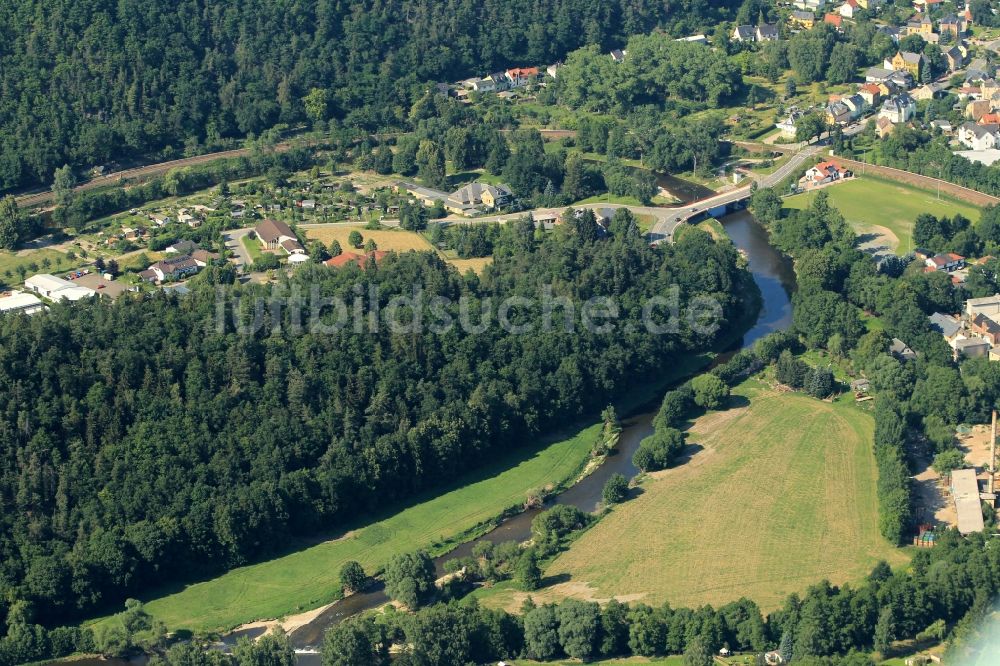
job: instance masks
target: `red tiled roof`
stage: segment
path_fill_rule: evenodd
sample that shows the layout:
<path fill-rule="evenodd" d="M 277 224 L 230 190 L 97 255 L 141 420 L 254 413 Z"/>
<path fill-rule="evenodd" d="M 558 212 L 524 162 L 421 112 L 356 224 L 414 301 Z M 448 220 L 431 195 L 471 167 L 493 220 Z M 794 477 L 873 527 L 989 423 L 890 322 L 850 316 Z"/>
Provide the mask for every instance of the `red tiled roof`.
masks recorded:
<path fill-rule="evenodd" d="M 824 22 L 838 27 L 842 26 L 843 17 L 841 15 L 832 13 L 827 13 L 824 17 Z"/>
<path fill-rule="evenodd" d="M 351 263 L 358 263 L 363 258 L 362 255 L 350 252 L 345 252 L 324 262 L 326 266 L 334 268 L 339 268 Z"/>

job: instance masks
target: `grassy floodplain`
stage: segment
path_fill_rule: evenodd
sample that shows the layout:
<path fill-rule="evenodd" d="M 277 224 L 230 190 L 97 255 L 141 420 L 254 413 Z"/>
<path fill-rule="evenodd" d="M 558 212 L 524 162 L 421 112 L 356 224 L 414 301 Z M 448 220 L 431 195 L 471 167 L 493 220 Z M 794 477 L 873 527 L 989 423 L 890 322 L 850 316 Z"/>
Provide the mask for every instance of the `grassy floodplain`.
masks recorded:
<path fill-rule="evenodd" d="M 750 380 L 735 389 L 730 408 L 701 416 L 687 433 L 699 451 L 681 465 L 649 476 L 638 496 L 621 505 L 585 533 L 544 571 L 555 584 L 532 595 L 539 601 L 571 596 L 601 600 L 611 598 L 694 607 L 707 603 L 718 605 L 747 596 L 768 610 L 778 607 L 791 592 L 800 592 L 824 578 L 836 583 L 860 580 L 880 558 L 899 566 L 907 557 L 884 540 L 877 530 L 876 467 L 872 450 L 873 418 L 849 402 L 824 402 L 796 393 L 778 393 L 760 380 Z M 484 604 L 516 609 L 524 595 L 510 589 L 484 596 Z"/>

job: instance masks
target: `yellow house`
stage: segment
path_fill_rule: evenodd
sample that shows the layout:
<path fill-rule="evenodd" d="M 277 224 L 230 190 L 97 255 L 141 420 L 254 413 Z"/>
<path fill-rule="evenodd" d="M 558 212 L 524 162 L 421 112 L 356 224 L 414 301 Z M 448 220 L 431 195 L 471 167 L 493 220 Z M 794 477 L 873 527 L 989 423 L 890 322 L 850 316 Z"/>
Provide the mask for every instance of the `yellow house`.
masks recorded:
<path fill-rule="evenodd" d="M 856 0 L 857 4 L 866 9 L 877 9 L 881 4 L 881 0 Z"/>
<path fill-rule="evenodd" d="M 894 71 L 908 71 L 913 76 L 915 80 L 919 80 L 921 67 L 924 62 L 924 56 L 920 54 L 899 51 L 893 58 L 891 62 Z"/>
<path fill-rule="evenodd" d="M 919 35 L 923 36 L 933 34 L 934 30 L 933 22 L 925 15 L 922 20 L 918 22 L 914 21 L 908 22 L 906 26 L 906 35 Z"/>
<path fill-rule="evenodd" d="M 809 30 L 814 27 L 816 19 L 814 14 L 809 12 L 796 10 L 791 12 L 789 19 L 790 25 L 793 27 L 800 27 Z"/>

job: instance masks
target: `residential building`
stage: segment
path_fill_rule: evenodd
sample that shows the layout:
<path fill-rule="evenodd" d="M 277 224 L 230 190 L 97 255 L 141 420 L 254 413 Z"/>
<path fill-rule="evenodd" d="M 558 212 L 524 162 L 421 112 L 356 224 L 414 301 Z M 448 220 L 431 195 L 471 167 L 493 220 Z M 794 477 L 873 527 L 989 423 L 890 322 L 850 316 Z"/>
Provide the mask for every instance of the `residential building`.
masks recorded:
<path fill-rule="evenodd" d="M 961 321 L 954 317 L 940 312 L 936 312 L 928 317 L 931 328 L 940 333 L 946 340 L 950 342 L 958 336 L 962 329 Z"/>
<path fill-rule="evenodd" d="M 944 85 L 936 83 L 931 83 L 919 87 L 915 89 L 910 93 L 914 100 L 921 101 L 925 101 L 940 97 L 940 93 L 945 89 Z"/>
<path fill-rule="evenodd" d="M 1000 343 L 1000 324 L 983 314 L 977 314 L 969 323 L 969 331 L 978 337 L 988 341 L 991 347 L 996 346 Z"/>
<path fill-rule="evenodd" d="M 980 99 L 971 101 L 965 106 L 965 116 L 976 122 L 991 111 L 991 104 L 989 100 L 984 100 Z"/>
<path fill-rule="evenodd" d="M 870 83 L 866 83 L 859 87 L 857 94 L 862 97 L 869 108 L 873 108 L 877 106 L 881 100 L 881 90 L 877 85 Z"/>
<path fill-rule="evenodd" d="M 905 28 L 907 36 L 914 35 L 918 35 L 925 37 L 933 33 L 934 31 L 934 26 L 929 17 L 925 16 L 919 21 L 911 21 L 907 23 Z"/>
<path fill-rule="evenodd" d="M 730 39 L 735 42 L 754 42 L 756 37 L 754 27 L 750 25 L 737 25 L 734 29 Z M 615 54 L 612 51 L 612 56 Z"/>
<path fill-rule="evenodd" d="M 993 124 L 982 125 L 974 122 L 967 122 L 959 127 L 958 134 L 958 139 L 962 144 L 975 151 L 981 151 L 993 149 L 997 146 L 998 130 L 1000 130 L 1000 126 Z"/>
<path fill-rule="evenodd" d="M 926 13 L 938 7 L 942 2 L 942 0 L 913 0 L 913 4 L 917 11 Z"/>
<path fill-rule="evenodd" d="M 157 262 L 149 267 L 148 271 L 152 272 L 158 282 L 174 281 L 198 272 L 200 268 L 195 260 L 191 257 L 187 255 L 182 255 Z"/>
<path fill-rule="evenodd" d="M 963 67 L 965 60 L 966 53 L 958 46 L 953 46 L 945 51 L 944 51 L 943 55 L 950 71 L 955 72 Z"/>
<path fill-rule="evenodd" d="M 941 119 L 937 119 L 931 122 L 931 128 L 940 130 L 943 134 L 951 134 L 953 131 L 953 127 L 950 121 L 945 120 Z"/>
<path fill-rule="evenodd" d="M 826 4 L 826 0 L 794 0 L 792 4 L 800 9 L 814 12 L 823 8 Z"/>
<path fill-rule="evenodd" d="M 845 18 L 852 19 L 861 9 L 861 7 L 857 0 L 848 0 L 841 5 L 841 6 L 838 10 L 841 16 Z"/>
<path fill-rule="evenodd" d="M 26 289 L 53 301 L 60 301 L 64 300 L 74 302 L 95 295 L 95 290 L 77 285 L 70 281 L 48 274 L 37 274 L 26 279 L 23 285 Z"/>
<path fill-rule="evenodd" d="M 849 123 L 852 117 L 850 108 L 840 100 L 827 106 L 826 111 L 826 123 L 829 125 L 843 125 Z"/>
<path fill-rule="evenodd" d="M 952 35 L 957 39 L 962 36 L 966 32 L 968 25 L 964 17 L 960 17 L 955 15 L 948 15 L 941 18 L 939 22 L 939 30 L 941 34 L 948 33 Z"/>
<path fill-rule="evenodd" d="M 974 358 L 985 357 L 989 355 L 991 347 L 989 341 L 985 339 L 975 338 L 958 338 L 951 343 L 956 361 L 960 357 Z"/>
<path fill-rule="evenodd" d="M 464 212 L 472 208 L 481 206 L 489 210 L 493 210 L 508 205 L 513 199 L 513 195 L 508 186 L 502 184 L 495 186 L 483 183 L 475 182 L 465 186 L 448 196 L 449 200 L 445 201 L 446 207 L 450 204 L 456 204 L 459 209 Z"/>
<path fill-rule="evenodd" d="M 795 108 L 791 109 L 787 118 L 779 122 L 775 125 L 781 132 L 782 136 L 786 138 L 795 138 L 797 131 L 797 121 L 805 114 L 800 110 Z"/>
<path fill-rule="evenodd" d="M 269 219 L 265 219 L 255 227 L 255 234 L 265 248 L 271 250 L 283 249 L 290 255 L 296 253 L 306 253 L 295 234 L 285 222 Z"/>
<path fill-rule="evenodd" d="M 695 34 L 673 40 L 676 42 L 681 42 L 697 44 L 702 45 L 708 45 L 708 39 L 706 35 L 702 34 Z"/>
<path fill-rule="evenodd" d="M 0 314 L 12 314 L 19 313 L 29 315 L 45 310 L 45 307 L 41 300 L 32 294 L 16 291 L 8 295 L 0 297 Z"/>
<path fill-rule="evenodd" d="M 895 125 L 892 121 L 885 117 L 878 117 L 876 121 L 876 131 L 878 134 L 880 139 L 883 139 L 890 135 L 895 130 Z"/>
<path fill-rule="evenodd" d="M 966 264 L 965 258 L 955 253 L 942 253 L 926 259 L 925 262 L 926 267 L 936 271 L 952 272 L 963 268 Z"/>
<path fill-rule="evenodd" d="M 628 52 L 618 49 L 613 49 L 610 53 L 611 58 L 615 62 L 623 62 Z"/>
<path fill-rule="evenodd" d="M 908 361 L 917 359 L 917 354 L 901 340 L 897 338 L 893 338 L 890 345 L 889 352 L 894 356 L 900 360 Z"/>
<path fill-rule="evenodd" d="M 558 70 L 562 67 L 562 63 L 556 63 L 546 67 L 546 74 L 553 79 L 557 79 Z"/>
<path fill-rule="evenodd" d="M 814 27 L 816 20 L 815 15 L 808 11 L 795 10 L 790 13 L 789 22 L 792 27 L 797 27 L 809 30 Z"/>
<path fill-rule="evenodd" d="M 890 68 L 870 67 L 865 74 L 866 83 L 880 83 L 888 80 L 894 71 Z"/>
<path fill-rule="evenodd" d="M 824 161 L 808 169 L 800 182 L 800 186 L 807 187 L 813 187 L 825 184 L 839 180 L 849 178 L 853 175 L 851 171 L 844 168 L 834 161 Z"/>
<path fill-rule="evenodd" d="M 514 68 L 506 70 L 505 75 L 510 84 L 510 88 L 516 88 L 523 87 L 535 81 L 538 76 L 538 67 L 530 67 L 528 68 Z"/>
<path fill-rule="evenodd" d="M 887 119 L 896 124 L 908 122 L 916 113 L 917 108 L 916 103 L 906 92 L 901 94 L 892 96 L 884 102 L 879 113 L 879 116 Z"/>
<path fill-rule="evenodd" d="M 824 16 L 824 23 L 832 26 L 838 31 L 842 30 L 843 22 L 843 16 L 838 13 L 826 13 Z"/>
<path fill-rule="evenodd" d="M 210 252 L 202 249 L 196 249 L 190 254 L 191 258 L 195 261 L 199 268 L 205 267 L 209 264 L 218 259 L 221 256 L 217 253 Z"/>
<path fill-rule="evenodd" d="M 761 42 L 776 41 L 780 39 L 780 33 L 777 25 L 764 23 L 757 26 L 756 28 L 755 35 L 757 42 Z"/>
<path fill-rule="evenodd" d="M 846 97 L 841 100 L 850 110 L 851 114 L 851 119 L 855 120 L 861 117 L 864 112 L 869 108 L 869 105 L 863 96 L 859 94 L 855 94 L 850 96 Z"/>
<path fill-rule="evenodd" d="M 920 79 L 920 72 L 926 61 L 925 57 L 921 54 L 899 51 L 891 60 L 887 60 L 885 65 L 896 71 L 907 71 L 916 79 Z"/>
<path fill-rule="evenodd" d="M 874 11 L 880 7 L 882 3 L 882 0 L 857 0 L 857 2 L 861 8 Z"/>
<path fill-rule="evenodd" d="M 165 248 L 165 253 L 170 254 L 190 254 L 198 248 L 197 244 L 190 240 L 181 240 Z"/>

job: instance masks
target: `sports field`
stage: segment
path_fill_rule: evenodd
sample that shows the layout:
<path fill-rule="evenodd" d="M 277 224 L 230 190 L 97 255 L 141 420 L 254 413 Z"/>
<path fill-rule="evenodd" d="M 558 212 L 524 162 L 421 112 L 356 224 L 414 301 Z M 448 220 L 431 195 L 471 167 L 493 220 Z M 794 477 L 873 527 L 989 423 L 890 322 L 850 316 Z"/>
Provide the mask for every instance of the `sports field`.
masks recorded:
<path fill-rule="evenodd" d="M 573 476 L 588 458 L 590 450 L 600 428 L 600 424 L 575 432 L 570 436 L 541 443 L 535 450 L 520 451 L 480 470 L 473 476 L 460 479 L 451 491 L 416 499 L 411 507 L 401 509 L 341 536 L 276 559 L 237 569 L 212 580 L 191 585 L 176 593 L 147 600 L 146 609 L 171 630 L 186 629 L 198 632 L 226 630 L 252 620 L 277 618 L 330 603 L 339 587 L 338 576 L 340 567 L 349 560 L 358 560 L 369 573 L 382 567 L 397 553 L 419 549 L 446 550 L 445 544 L 510 507 L 522 504 L 529 490 L 563 482 Z"/>
<path fill-rule="evenodd" d="M 860 176 L 852 180 L 827 187 L 822 190 L 828 193 L 832 202 L 859 234 L 881 234 L 887 244 L 901 256 L 912 250 L 912 230 L 915 219 L 922 213 L 951 217 L 959 213 L 977 223 L 980 217 L 980 209 L 972 205 L 942 196 L 938 198 L 936 192 L 920 189 L 875 178 Z M 814 191 L 786 198 L 784 204 L 787 208 L 804 209 L 810 205 L 817 193 Z"/>
<path fill-rule="evenodd" d="M 753 379 L 734 390 L 734 407 L 698 418 L 688 436 L 700 448 L 686 464 L 651 475 L 637 497 L 621 505 L 584 534 L 546 569 L 545 576 L 558 582 L 534 595 L 538 602 L 567 595 L 595 599 L 619 598 L 692 607 L 707 603 L 717 605 L 746 596 L 771 611 L 793 592 L 801 592 L 824 577 L 835 583 L 861 580 L 881 558 L 896 566 L 906 561 L 905 554 L 889 545 L 877 532 L 876 471 L 872 450 L 873 418 L 852 405 L 822 402 L 799 394 L 778 393 Z M 516 592 L 490 598 L 489 605 L 512 607 L 521 602 Z"/>

